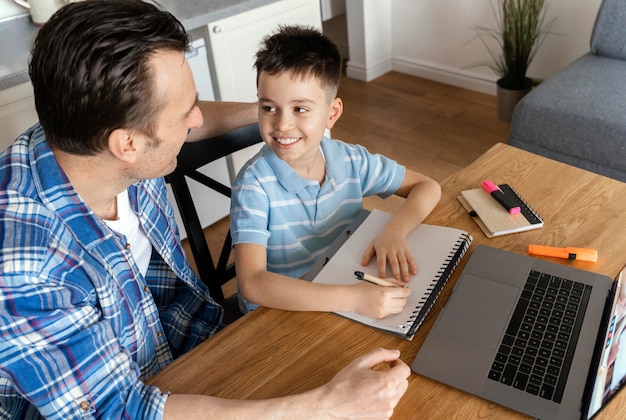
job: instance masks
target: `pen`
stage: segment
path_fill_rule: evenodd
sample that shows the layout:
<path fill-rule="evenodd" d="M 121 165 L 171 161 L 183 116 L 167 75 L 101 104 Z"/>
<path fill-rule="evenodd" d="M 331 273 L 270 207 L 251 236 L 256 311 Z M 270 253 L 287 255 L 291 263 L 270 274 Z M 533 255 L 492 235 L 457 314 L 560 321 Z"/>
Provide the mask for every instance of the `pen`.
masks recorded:
<path fill-rule="evenodd" d="M 497 185 L 490 180 L 485 180 L 482 184 L 482 188 L 487 192 L 495 199 L 511 214 L 516 214 L 520 213 L 521 209 L 507 197 Z"/>
<path fill-rule="evenodd" d="M 363 280 L 375 284 L 382 286 L 391 287 L 402 287 L 402 286 L 374 276 L 365 273 L 361 271 L 355 271 L 355 275 L 358 280 Z"/>
<path fill-rule="evenodd" d="M 529 254 L 561 258 L 572 260 L 576 260 L 592 262 L 597 262 L 598 255 L 598 251 L 594 249 L 586 248 L 569 247 L 561 248 L 548 246 L 534 245 L 529 245 L 528 250 Z"/>

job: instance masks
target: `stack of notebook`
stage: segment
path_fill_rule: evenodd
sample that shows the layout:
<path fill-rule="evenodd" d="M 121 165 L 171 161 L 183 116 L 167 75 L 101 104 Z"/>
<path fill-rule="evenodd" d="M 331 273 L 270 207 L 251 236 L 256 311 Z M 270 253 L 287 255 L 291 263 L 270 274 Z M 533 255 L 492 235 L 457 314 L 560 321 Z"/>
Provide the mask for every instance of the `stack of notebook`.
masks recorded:
<path fill-rule="evenodd" d="M 500 236 L 513 233 L 542 228 L 544 223 L 540 216 L 526 203 L 510 185 L 506 184 L 497 185 L 508 199 L 520 208 L 521 211 L 517 214 L 511 214 L 493 197 L 487 192 L 481 188 L 463 191 L 457 198 L 463 206 L 474 219 L 477 224 L 488 238 Z"/>

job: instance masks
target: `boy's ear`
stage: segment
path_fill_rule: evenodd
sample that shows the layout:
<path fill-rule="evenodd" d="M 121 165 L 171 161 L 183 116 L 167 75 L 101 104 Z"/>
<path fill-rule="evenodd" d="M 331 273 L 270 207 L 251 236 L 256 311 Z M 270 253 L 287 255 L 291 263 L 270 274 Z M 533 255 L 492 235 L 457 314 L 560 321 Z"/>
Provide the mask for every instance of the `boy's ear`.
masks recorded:
<path fill-rule="evenodd" d="M 337 120 L 339 119 L 342 114 L 343 110 L 343 104 L 341 98 L 335 97 L 331 103 L 330 108 L 330 112 L 326 127 L 328 129 L 332 129 Z"/>
<path fill-rule="evenodd" d="M 134 135 L 133 131 L 126 129 L 116 129 L 109 135 L 108 142 L 108 146 L 109 150 L 114 156 L 123 161 L 128 163 L 132 163 L 136 161 L 141 139 Z"/>

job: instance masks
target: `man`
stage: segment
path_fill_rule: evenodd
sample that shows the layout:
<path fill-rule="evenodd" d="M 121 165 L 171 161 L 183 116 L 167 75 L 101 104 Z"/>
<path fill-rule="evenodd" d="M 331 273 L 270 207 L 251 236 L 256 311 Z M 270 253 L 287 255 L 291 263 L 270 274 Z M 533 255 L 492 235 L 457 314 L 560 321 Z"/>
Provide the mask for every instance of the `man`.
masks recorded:
<path fill-rule="evenodd" d="M 30 71 L 40 123 L 28 130 L 0 155 L 0 418 L 101 418 L 247 418 L 298 417 L 323 418 L 387 418 L 407 388 L 408 366 L 399 360 L 399 352 L 381 349 L 358 358 L 324 386 L 299 395 L 264 401 L 232 401 L 205 396 L 170 395 L 143 382 L 177 357 L 213 334 L 219 328 L 222 312 L 186 262 L 162 177 L 175 169 L 177 155 L 184 141 L 214 135 L 255 120 L 256 105 L 198 102 L 192 75 L 184 54 L 190 43 L 181 24 L 170 14 L 140 0 L 89 0 L 66 5 L 39 30 L 31 58 Z M 382 362 L 392 367 L 382 372 L 372 369 Z"/>

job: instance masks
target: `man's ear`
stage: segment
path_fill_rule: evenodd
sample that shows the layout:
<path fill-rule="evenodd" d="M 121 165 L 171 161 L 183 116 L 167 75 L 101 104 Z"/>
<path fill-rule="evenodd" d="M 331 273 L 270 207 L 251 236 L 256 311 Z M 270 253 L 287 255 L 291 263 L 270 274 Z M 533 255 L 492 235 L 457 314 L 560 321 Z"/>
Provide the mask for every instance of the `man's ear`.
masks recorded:
<path fill-rule="evenodd" d="M 123 161 L 129 163 L 134 163 L 137 158 L 138 151 L 140 147 L 139 143 L 143 140 L 141 136 L 137 136 L 133 131 L 126 129 L 116 129 L 109 135 L 108 144 L 109 150 L 114 156 Z"/>
<path fill-rule="evenodd" d="M 330 112 L 326 127 L 328 129 L 332 129 L 337 120 L 339 119 L 342 114 L 343 110 L 343 104 L 341 98 L 335 97 L 331 103 L 330 108 Z"/>

